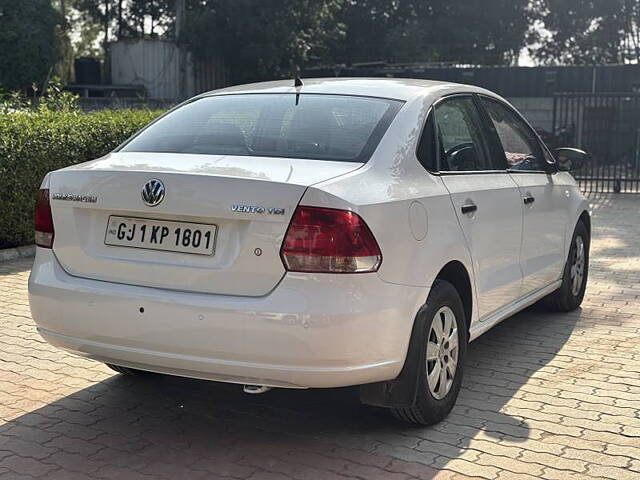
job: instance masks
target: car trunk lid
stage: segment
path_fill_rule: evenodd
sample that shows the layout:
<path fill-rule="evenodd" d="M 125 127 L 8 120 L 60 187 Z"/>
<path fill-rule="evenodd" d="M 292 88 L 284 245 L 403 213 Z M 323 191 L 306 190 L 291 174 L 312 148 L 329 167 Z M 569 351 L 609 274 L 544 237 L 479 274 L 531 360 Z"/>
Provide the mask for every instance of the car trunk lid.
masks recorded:
<path fill-rule="evenodd" d="M 280 247 L 291 217 L 307 186 L 350 172 L 360 167 L 361 163 L 338 162 L 280 158 L 130 152 L 111 154 L 98 160 L 54 172 L 49 179 L 52 211 L 55 228 L 54 253 L 65 270 L 75 276 L 128 284 L 195 292 L 253 296 L 265 295 L 277 285 L 285 271 L 279 256 Z M 106 244 L 109 223 L 113 226 L 114 218 L 139 219 L 143 222 L 163 222 L 173 230 L 176 226 L 198 224 L 208 226 L 215 225 L 215 248 L 212 255 L 165 251 Z M 165 197 L 157 206 L 149 207 L 142 199 L 143 186 L 151 179 L 159 179 L 165 186 Z"/>

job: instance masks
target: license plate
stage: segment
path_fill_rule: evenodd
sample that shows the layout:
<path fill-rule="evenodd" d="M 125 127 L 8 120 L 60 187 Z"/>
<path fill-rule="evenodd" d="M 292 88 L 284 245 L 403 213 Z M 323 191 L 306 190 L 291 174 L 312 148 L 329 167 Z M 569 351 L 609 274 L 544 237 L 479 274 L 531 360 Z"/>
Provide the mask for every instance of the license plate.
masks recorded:
<path fill-rule="evenodd" d="M 108 245 L 119 246 L 193 254 L 214 255 L 217 229 L 216 225 L 148 219 L 130 217 L 110 216 L 108 222 L 104 243 Z"/>

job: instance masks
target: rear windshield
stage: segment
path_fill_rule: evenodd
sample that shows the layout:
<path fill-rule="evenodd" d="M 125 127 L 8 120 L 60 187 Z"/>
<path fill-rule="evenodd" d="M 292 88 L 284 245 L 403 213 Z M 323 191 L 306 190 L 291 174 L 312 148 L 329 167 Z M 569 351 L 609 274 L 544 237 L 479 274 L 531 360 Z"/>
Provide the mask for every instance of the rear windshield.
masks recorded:
<path fill-rule="evenodd" d="M 127 152 L 149 152 L 286 157 L 355 162 L 367 162 L 403 102 L 394 100 L 366 97 L 316 94 L 234 94 L 200 98 L 179 108 L 141 132 L 120 150 Z"/>

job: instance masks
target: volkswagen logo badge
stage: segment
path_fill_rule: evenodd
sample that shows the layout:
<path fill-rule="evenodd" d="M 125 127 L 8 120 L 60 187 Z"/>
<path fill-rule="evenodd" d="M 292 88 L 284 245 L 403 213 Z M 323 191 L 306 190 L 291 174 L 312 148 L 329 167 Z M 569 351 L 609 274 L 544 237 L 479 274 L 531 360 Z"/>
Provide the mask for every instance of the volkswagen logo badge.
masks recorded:
<path fill-rule="evenodd" d="M 159 205 L 163 200 L 165 196 L 165 187 L 162 181 L 158 179 L 150 179 L 144 184 L 142 191 L 142 198 L 145 204 L 151 207 Z"/>

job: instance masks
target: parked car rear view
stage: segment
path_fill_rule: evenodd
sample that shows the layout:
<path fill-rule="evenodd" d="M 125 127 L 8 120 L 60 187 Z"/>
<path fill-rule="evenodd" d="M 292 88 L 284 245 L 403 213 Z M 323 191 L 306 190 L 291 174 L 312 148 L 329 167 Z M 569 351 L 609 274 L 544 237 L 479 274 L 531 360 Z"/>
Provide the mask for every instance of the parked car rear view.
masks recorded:
<path fill-rule="evenodd" d="M 585 160 L 584 152 L 567 148 L 551 153 L 528 123 L 503 99 L 484 89 L 447 83 L 397 79 L 319 79 L 296 86 L 289 80 L 228 88 L 200 95 L 169 112 L 103 158 L 49 173 L 43 181 L 36 211 L 36 260 L 29 282 L 31 309 L 41 335 L 54 345 L 107 364 L 123 374 L 147 371 L 242 384 L 248 393 L 261 393 L 271 388 L 323 388 L 358 385 L 364 403 L 390 408 L 400 419 L 429 425 L 443 419 L 453 407 L 461 385 L 467 344 L 501 321 L 539 300 L 558 311 L 574 310 L 582 301 L 588 274 L 590 219 L 587 203 L 567 169 Z"/>

